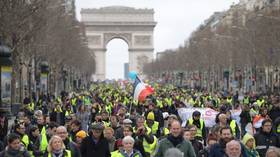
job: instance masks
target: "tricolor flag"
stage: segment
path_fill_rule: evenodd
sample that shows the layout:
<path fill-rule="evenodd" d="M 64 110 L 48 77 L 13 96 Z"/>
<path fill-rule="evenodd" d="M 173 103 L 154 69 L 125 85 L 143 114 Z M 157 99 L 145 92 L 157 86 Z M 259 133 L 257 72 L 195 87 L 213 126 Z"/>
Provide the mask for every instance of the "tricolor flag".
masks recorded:
<path fill-rule="evenodd" d="M 150 86 L 141 81 L 138 76 L 136 76 L 135 81 L 133 87 L 134 87 L 133 94 L 133 98 L 136 100 L 140 101 L 144 101 L 146 97 L 153 93 L 154 91 L 154 89 Z"/>

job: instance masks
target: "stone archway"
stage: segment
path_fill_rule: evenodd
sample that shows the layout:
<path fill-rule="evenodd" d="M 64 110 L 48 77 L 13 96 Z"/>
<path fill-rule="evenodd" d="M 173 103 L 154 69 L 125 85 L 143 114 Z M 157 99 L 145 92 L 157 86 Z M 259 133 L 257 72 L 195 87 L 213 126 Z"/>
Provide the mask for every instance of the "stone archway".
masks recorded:
<path fill-rule="evenodd" d="M 141 74 L 142 70 L 143 64 L 152 60 L 153 56 L 154 47 L 153 36 L 154 27 L 156 26 L 156 22 L 154 20 L 154 13 L 153 9 L 137 9 L 128 7 L 118 6 L 114 6 L 110 7 L 106 7 L 98 9 L 82 9 L 81 13 L 82 17 L 82 22 L 84 23 L 86 30 L 86 35 L 88 39 L 88 45 L 94 54 L 96 58 L 96 72 L 94 76 L 95 79 L 104 80 L 106 71 L 105 62 L 106 44 L 107 46 L 108 42 L 115 38 L 119 38 L 124 40 L 128 44 L 129 52 L 129 71 L 136 71 Z"/>

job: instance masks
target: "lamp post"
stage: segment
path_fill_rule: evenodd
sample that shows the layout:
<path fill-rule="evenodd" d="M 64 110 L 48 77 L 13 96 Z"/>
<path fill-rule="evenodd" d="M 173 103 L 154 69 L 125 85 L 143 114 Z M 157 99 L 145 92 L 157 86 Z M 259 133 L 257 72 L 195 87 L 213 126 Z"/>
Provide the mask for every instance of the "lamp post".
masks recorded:
<path fill-rule="evenodd" d="M 0 39 L 0 108 L 3 108 L 2 97 L 2 66 L 11 66 L 12 62 L 10 58 L 11 56 L 11 49 L 2 43 Z"/>
<path fill-rule="evenodd" d="M 233 83 L 233 68 L 234 70 L 233 65 L 233 51 L 232 49 L 229 53 L 229 68 L 225 69 L 224 72 L 224 78 L 225 86 L 224 90 L 230 90 L 233 86 L 232 81 Z M 233 43 L 233 41 L 237 41 L 240 39 L 238 38 L 233 36 L 227 35 L 215 34 L 215 38 L 216 37 L 224 39 L 231 40 Z"/>
<path fill-rule="evenodd" d="M 45 92 L 48 93 L 48 77 L 49 69 L 49 65 L 47 61 L 43 61 L 42 63 L 41 61 L 41 77 L 40 82 L 41 80 L 41 85 L 43 92 L 44 94 Z"/>
<path fill-rule="evenodd" d="M 67 71 L 66 67 L 63 67 L 62 69 L 62 73 L 63 77 L 62 75 L 63 79 L 63 90 L 66 91 L 66 87 L 67 75 Z"/>
<path fill-rule="evenodd" d="M 28 78 L 28 90 L 30 100 L 32 97 L 31 87 L 32 85 L 31 86 L 32 80 L 31 82 L 32 78 L 32 73 L 31 68 L 32 70 L 32 65 L 30 62 L 28 65 L 29 69 L 28 74 L 29 75 Z"/>

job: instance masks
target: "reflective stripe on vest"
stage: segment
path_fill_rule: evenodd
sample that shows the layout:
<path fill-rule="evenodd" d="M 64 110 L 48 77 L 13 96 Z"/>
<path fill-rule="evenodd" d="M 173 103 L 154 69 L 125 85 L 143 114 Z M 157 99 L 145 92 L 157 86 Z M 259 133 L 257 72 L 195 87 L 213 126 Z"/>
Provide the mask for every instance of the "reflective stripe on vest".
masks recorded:
<path fill-rule="evenodd" d="M 198 119 L 200 120 L 200 128 L 197 128 L 197 131 L 195 136 L 200 137 L 202 137 L 203 121 L 202 119 Z M 190 118 L 189 120 L 189 124 L 191 124 L 192 125 L 194 120 L 192 119 L 194 118 Z"/>
<path fill-rule="evenodd" d="M 144 137 L 143 144 L 144 150 L 145 152 L 150 154 L 151 156 L 153 154 L 156 148 L 157 143 L 157 139 L 156 136 L 153 135 L 154 140 L 152 144 L 149 144 Z"/>
<path fill-rule="evenodd" d="M 232 129 L 233 136 L 236 136 L 236 126 L 237 128 L 236 123 L 234 120 L 231 120 L 230 125 L 231 131 Z"/>
<path fill-rule="evenodd" d="M 71 157 L 71 151 L 67 150 L 65 150 L 66 152 L 67 157 Z M 52 153 L 49 152 L 48 155 L 48 157 L 52 157 Z"/>
<path fill-rule="evenodd" d="M 29 143 L 29 137 L 25 134 L 22 138 L 21 140 L 27 150 Z"/>

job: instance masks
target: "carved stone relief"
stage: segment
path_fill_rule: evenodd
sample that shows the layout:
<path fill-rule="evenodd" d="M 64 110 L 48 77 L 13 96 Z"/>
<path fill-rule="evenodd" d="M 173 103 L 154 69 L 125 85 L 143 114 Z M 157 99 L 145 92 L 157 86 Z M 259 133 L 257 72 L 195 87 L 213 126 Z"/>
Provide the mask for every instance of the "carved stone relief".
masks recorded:
<path fill-rule="evenodd" d="M 151 45 L 151 36 L 147 35 L 138 35 L 134 37 L 135 39 L 134 43 L 136 44 L 134 45 Z"/>
<path fill-rule="evenodd" d="M 88 36 L 88 42 L 93 45 L 101 45 L 101 36 L 99 35 L 94 35 L 92 36 Z"/>

